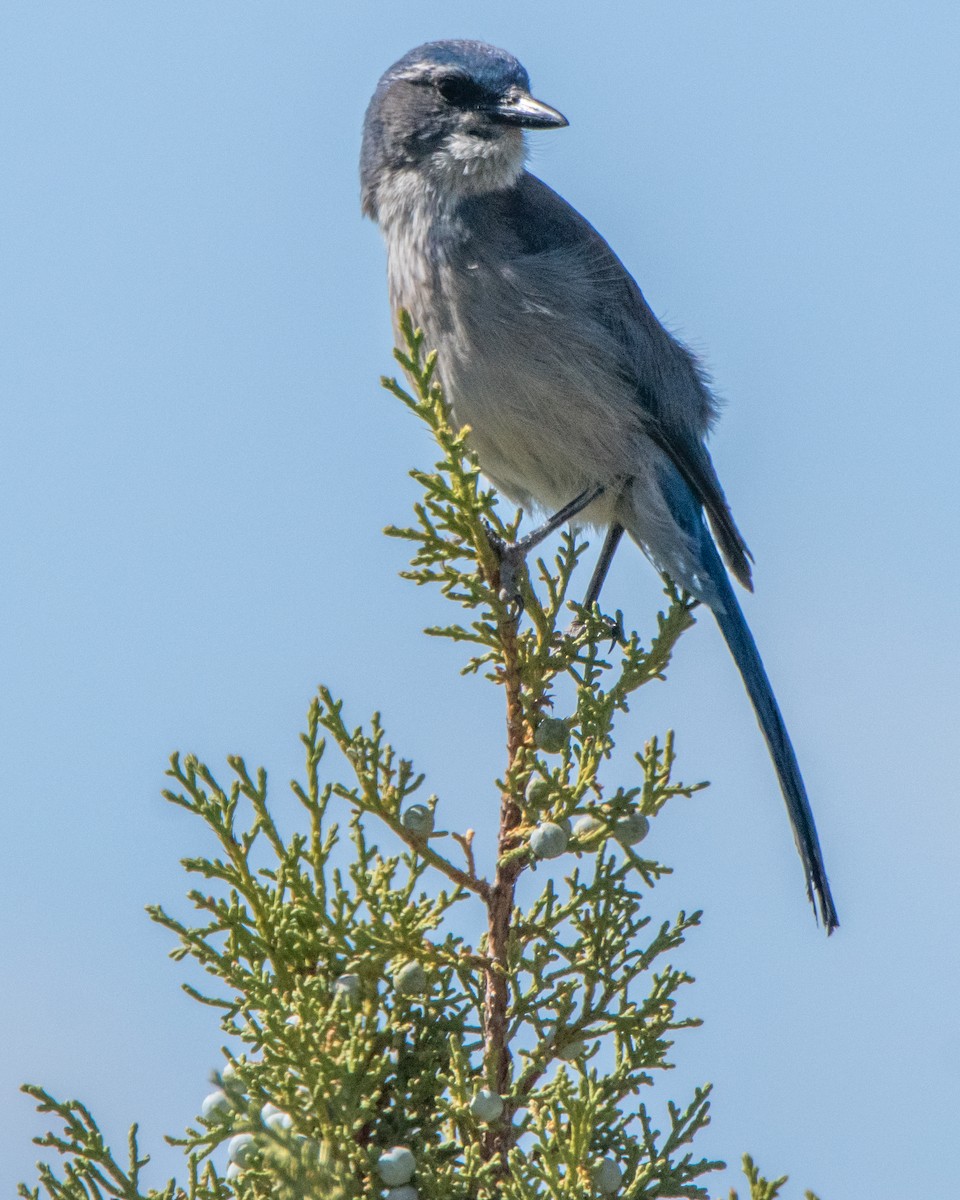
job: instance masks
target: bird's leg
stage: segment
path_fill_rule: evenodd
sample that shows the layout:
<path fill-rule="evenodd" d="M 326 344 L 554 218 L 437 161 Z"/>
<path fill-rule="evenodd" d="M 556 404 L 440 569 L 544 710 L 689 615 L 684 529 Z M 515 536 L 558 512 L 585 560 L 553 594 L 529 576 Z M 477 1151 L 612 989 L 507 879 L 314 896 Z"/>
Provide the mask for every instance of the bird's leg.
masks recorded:
<path fill-rule="evenodd" d="M 513 599 L 519 598 L 517 579 L 520 568 L 529 552 L 600 497 L 606 489 L 604 484 L 597 484 L 585 490 L 558 511 L 540 526 L 524 537 L 513 543 L 507 543 L 488 530 L 488 538 L 500 561 L 500 574 L 501 592 Z"/>
<path fill-rule="evenodd" d="M 624 532 L 623 526 L 615 522 L 608 529 L 599 558 L 582 604 L 583 609 L 589 611 L 598 599 L 613 558 Z M 615 641 L 622 637 L 622 630 L 617 623 L 611 621 L 611 633 Z M 570 635 L 577 636 L 582 630 L 582 624 L 579 619 L 574 621 L 569 630 Z"/>
<path fill-rule="evenodd" d="M 583 601 L 583 607 L 588 610 L 597 602 L 615 553 L 618 547 L 624 532 L 624 527 L 618 523 L 613 523 L 608 530 L 598 561 Z"/>

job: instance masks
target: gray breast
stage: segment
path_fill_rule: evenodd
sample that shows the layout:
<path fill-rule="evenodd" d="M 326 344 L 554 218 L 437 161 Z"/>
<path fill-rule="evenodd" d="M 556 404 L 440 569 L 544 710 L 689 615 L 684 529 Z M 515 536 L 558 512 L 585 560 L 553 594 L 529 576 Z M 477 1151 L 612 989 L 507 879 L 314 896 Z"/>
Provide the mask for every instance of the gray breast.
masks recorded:
<path fill-rule="evenodd" d="M 607 482 L 636 472 L 642 431 L 642 412 L 629 394 L 622 347 L 595 317 L 599 302 L 590 273 L 565 250 L 519 257 L 477 245 L 477 239 L 438 236 L 428 223 L 409 222 L 401 236 L 390 239 L 390 280 L 393 305 L 406 307 L 426 330 L 428 342 L 439 351 L 439 372 L 458 422 L 471 426 L 471 442 L 487 475 L 516 502 L 557 508 L 594 482 Z"/>

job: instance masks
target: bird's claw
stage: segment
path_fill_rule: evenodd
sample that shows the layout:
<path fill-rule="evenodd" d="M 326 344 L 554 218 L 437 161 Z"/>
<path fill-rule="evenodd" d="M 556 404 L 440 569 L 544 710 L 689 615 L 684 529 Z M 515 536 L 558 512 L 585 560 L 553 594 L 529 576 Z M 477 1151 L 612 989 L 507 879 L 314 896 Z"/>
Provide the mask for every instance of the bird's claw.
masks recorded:
<path fill-rule="evenodd" d="M 618 612 L 617 617 L 601 616 L 601 620 L 606 626 L 611 640 L 608 653 L 612 652 L 614 646 L 618 644 L 622 645 L 626 640 L 621 616 Z M 574 640 L 583 636 L 586 628 L 584 621 L 578 616 L 567 629 L 567 636 Z"/>
<path fill-rule="evenodd" d="M 516 618 L 523 613 L 524 603 L 519 584 L 522 570 L 525 564 L 525 551 L 516 542 L 507 542 L 487 524 L 485 530 L 490 545 L 497 557 L 499 565 L 499 577 L 500 583 L 499 596 L 502 601 L 515 610 Z"/>
<path fill-rule="evenodd" d="M 610 634 L 611 640 L 608 653 L 612 652 L 615 645 L 623 645 L 626 641 L 625 631 L 622 622 L 622 617 L 619 611 L 615 618 L 607 617 L 604 618 Z"/>
<path fill-rule="evenodd" d="M 520 577 L 525 564 L 524 556 L 514 543 L 506 543 L 503 547 L 500 557 L 500 596 L 502 600 L 516 609 L 516 615 L 519 616 L 523 611 L 524 603 L 520 587 Z"/>

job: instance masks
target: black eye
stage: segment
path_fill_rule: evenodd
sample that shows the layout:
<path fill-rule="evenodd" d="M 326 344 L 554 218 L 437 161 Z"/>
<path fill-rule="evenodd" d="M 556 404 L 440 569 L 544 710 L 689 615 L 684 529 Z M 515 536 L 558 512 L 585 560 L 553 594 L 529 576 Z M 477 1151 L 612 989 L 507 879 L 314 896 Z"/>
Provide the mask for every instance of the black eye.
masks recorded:
<path fill-rule="evenodd" d="M 483 89 L 473 81 L 463 76 L 455 75 L 449 75 L 438 78 L 434 83 L 435 88 L 445 101 L 456 107 L 467 108 L 478 108 L 485 99 Z"/>

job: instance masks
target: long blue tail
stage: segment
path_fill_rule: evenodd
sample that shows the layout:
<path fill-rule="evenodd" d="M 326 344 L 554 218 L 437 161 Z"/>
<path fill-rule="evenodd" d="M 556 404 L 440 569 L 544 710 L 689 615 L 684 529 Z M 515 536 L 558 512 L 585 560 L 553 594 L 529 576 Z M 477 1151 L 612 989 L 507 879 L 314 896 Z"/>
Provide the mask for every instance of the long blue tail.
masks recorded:
<path fill-rule="evenodd" d="M 672 470 L 663 479 L 663 491 L 676 522 L 698 552 L 699 563 L 682 562 L 674 555 L 672 569 L 656 555 L 654 548 L 635 538 L 657 565 L 682 586 L 702 599 L 711 609 L 741 675 L 774 764 L 806 878 L 808 898 L 820 914 L 828 935 L 840 925 L 827 878 L 814 818 L 793 747 L 758 650 L 698 502 L 679 473 Z M 619 519 L 631 533 L 629 505 L 620 509 Z"/>
<path fill-rule="evenodd" d="M 705 566 L 718 594 L 720 605 L 710 606 L 741 675 L 775 767 L 796 843 L 805 871 L 808 896 L 813 904 L 815 893 L 824 926 L 829 934 L 840 925 L 827 877 L 813 815 L 794 749 L 755 642 L 712 539 L 705 528 L 701 546 Z"/>

